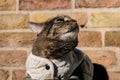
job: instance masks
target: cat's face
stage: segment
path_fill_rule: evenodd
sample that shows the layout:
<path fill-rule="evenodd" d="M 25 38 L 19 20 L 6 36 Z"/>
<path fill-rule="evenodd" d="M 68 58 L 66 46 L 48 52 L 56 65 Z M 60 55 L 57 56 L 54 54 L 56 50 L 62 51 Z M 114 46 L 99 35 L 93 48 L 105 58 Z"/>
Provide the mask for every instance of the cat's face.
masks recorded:
<path fill-rule="evenodd" d="M 50 19 L 47 21 L 43 23 L 37 23 L 29 22 L 28 25 L 32 30 L 38 33 L 38 36 L 42 34 L 45 36 L 47 37 L 45 38 L 58 39 L 62 40 L 75 39 L 76 38 L 79 31 L 78 25 L 76 21 L 76 20 L 73 19 L 68 16 L 64 15 L 60 15 L 62 16 L 53 17 L 55 18 Z"/>
<path fill-rule="evenodd" d="M 63 56 L 71 51 L 77 46 L 78 42 L 77 36 L 79 31 L 78 25 L 76 21 L 76 20 L 73 19 L 68 16 L 64 15 L 60 15 L 62 16 L 58 16 L 48 20 L 45 22 L 41 23 L 37 23 L 29 22 L 28 25 L 32 30 L 38 33 L 37 35 L 37 39 L 35 41 L 33 45 L 32 53 L 35 55 L 43 57 L 52 58 L 58 58 Z"/>

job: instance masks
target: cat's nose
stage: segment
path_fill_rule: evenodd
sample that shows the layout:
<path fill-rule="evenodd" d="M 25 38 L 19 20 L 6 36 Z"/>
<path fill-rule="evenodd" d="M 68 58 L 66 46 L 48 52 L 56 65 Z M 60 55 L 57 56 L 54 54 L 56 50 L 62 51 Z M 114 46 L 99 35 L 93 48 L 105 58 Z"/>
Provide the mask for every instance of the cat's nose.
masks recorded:
<path fill-rule="evenodd" d="M 74 19 L 68 19 L 70 20 L 65 20 L 68 22 L 78 22 Z"/>
<path fill-rule="evenodd" d="M 77 21 L 73 19 L 72 18 L 69 22 L 73 24 L 77 24 Z"/>
<path fill-rule="evenodd" d="M 72 19 L 71 22 L 78 22 L 76 20 Z"/>

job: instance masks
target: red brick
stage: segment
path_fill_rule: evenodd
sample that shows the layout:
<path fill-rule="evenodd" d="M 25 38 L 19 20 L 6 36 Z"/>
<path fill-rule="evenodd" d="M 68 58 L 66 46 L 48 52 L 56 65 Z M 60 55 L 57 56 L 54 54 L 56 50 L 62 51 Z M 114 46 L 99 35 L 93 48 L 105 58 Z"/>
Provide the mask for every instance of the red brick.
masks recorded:
<path fill-rule="evenodd" d="M 3 29 L 8 29 L 6 30 L 15 29 L 24 29 L 28 28 L 26 27 L 26 23 L 27 23 L 29 19 L 29 15 L 28 14 L 24 14 L 18 13 L 20 14 L 13 13 L 9 13 L 11 14 L 0 14 L 0 30 Z"/>
<path fill-rule="evenodd" d="M 105 38 L 105 45 L 108 46 L 113 46 L 120 47 L 120 31 L 108 31 L 107 33 L 106 31 Z"/>
<path fill-rule="evenodd" d="M 12 75 L 12 80 L 23 80 L 23 79 L 25 76 L 25 70 L 14 70 L 12 74 L 13 76 Z"/>
<path fill-rule="evenodd" d="M 116 64 L 116 59 L 115 52 L 110 50 L 83 50 L 83 52 L 89 56 L 93 63 L 96 63 L 104 65 L 105 67 L 109 67 Z"/>
<path fill-rule="evenodd" d="M 98 32 L 92 31 L 94 32 L 90 31 L 80 31 L 79 34 L 78 38 L 79 36 L 79 41 L 78 48 L 79 46 L 90 47 L 98 47 L 102 46 L 101 38 L 101 34 L 102 33 Z"/>
<path fill-rule="evenodd" d="M 19 66 L 17 67 L 22 66 L 25 64 L 25 63 L 27 55 L 26 51 L 18 50 L 5 50 L 7 51 L 2 50 L 1 52 L 0 50 L 0 64 L 1 68 L 3 66 Z"/>
<path fill-rule="evenodd" d="M 120 7 L 120 0 L 76 0 L 75 4 L 76 8 L 85 7 L 90 8 L 90 7 L 94 8 L 99 7 Z"/>
<path fill-rule="evenodd" d="M 32 16 L 32 20 L 30 21 L 37 22 L 43 22 L 49 19 L 50 18 L 54 17 L 58 15 L 65 14 L 63 15 L 67 15 L 76 20 L 78 21 L 76 22 L 80 25 L 85 25 L 87 21 L 87 16 L 86 12 L 61 12 L 57 13 L 34 13 Z"/>
<path fill-rule="evenodd" d="M 20 2 L 19 7 L 20 5 L 19 9 L 22 10 L 49 10 L 62 9 L 66 9 L 71 8 L 71 0 L 49 0 L 51 1 L 47 0 L 20 0 L 19 4 Z"/>
<path fill-rule="evenodd" d="M 2 32 L 4 33 L 0 33 L 0 47 L 31 47 L 34 40 L 36 36 L 36 34 L 31 32 Z"/>
<path fill-rule="evenodd" d="M 109 80 L 120 80 L 120 72 L 109 72 Z"/>
<path fill-rule="evenodd" d="M 0 11 L 4 11 L 9 10 L 9 11 L 17 9 L 16 8 L 16 0 L 0 0 Z"/>
<path fill-rule="evenodd" d="M 119 28 L 120 26 L 120 21 L 119 23 L 120 19 L 120 12 L 114 12 L 110 11 L 112 12 L 94 12 L 90 14 L 88 21 L 89 23 L 88 22 L 87 27 L 93 27 L 102 28 L 100 27 L 105 28 L 107 28 L 105 27 L 112 28 L 110 27 L 116 28 L 114 27 Z"/>
<path fill-rule="evenodd" d="M 8 80 L 8 79 L 10 75 L 9 71 L 7 70 L 0 69 L 0 80 Z"/>

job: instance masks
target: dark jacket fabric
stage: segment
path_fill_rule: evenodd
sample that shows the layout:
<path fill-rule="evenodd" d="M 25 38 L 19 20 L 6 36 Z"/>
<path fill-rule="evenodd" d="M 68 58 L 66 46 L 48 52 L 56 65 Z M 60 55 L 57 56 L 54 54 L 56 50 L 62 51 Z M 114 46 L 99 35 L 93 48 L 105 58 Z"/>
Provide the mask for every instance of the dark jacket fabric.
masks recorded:
<path fill-rule="evenodd" d="M 79 76 L 80 80 L 93 80 L 94 71 L 94 67 L 92 62 L 91 61 L 89 57 L 80 50 L 76 48 L 74 50 L 74 55 L 75 57 L 76 55 L 75 60 L 74 62 L 79 65 L 76 65 L 76 67 L 73 71 L 73 73 L 76 69 L 77 70 L 77 74 L 81 74 L 81 76 Z"/>

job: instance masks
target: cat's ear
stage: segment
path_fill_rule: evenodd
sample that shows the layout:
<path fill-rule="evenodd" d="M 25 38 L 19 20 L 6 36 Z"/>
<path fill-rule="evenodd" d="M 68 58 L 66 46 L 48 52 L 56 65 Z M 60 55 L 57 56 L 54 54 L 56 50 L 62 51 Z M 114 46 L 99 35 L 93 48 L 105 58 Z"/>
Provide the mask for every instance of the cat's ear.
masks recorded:
<path fill-rule="evenodd" d="M 32 22 L 28 22 L 27 26 L 33 31 L 39 33 L 42 31 L 43 27 L 43 23 L 38 23 Z"/>

